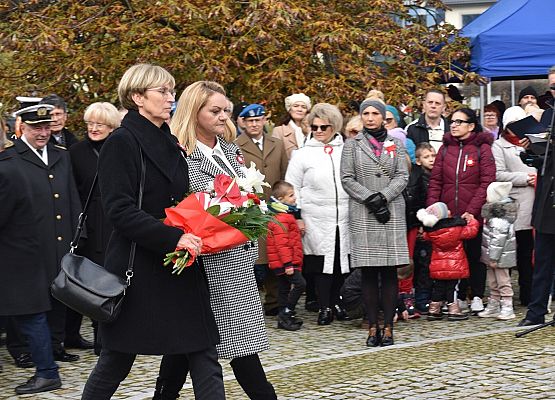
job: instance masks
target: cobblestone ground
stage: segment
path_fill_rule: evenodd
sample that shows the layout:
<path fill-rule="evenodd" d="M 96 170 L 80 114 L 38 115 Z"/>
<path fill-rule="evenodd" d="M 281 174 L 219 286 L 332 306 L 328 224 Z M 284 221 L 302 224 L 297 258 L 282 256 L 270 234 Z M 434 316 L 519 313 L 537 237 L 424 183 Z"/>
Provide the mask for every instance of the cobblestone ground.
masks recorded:
<path fill-rule="evenodd" d="M 261 357 L 269 378 L 275 387 L 281 400 L 333 399 L 555 399 L 555 328 L 546 328 L 518 339 L 514 337 L 516 323 L 523 315 L 524 307 L 517 307 L 517 319 L 505 322 L 475 317 L 459 322 L 415 320 L 398 323 L 395 328 L 396 346 L 369 349 L 365 345 L 366 333 L 359 321 L 335 322 L 330 326 L 316 326 L 316 314 L 301 311 L 299 315 L 305 319 L 304 327 L 298 332 L 279 331 L 273 318 L 266 319 L 272 349 L 263 353 Z M 97 358 L 90 351 L 73 351 L 82 357 L 77 363 L 60 363 L 63 389 L 39 395 L 14 396 L 13 388 L 27 379 L 34 371 L 15 368 L 6 350 L 1 348 L 0 355 L 4 370 L 0 375 L 0 399 L 79 399 L 85 381 Z M 139 356 L 128 378 L 116 393 L 115 399 L 147 399 L 152 393 L 160 358 Z M 246 399 L 235 379 L 227 362 L 223 362 L 227 399 Z M 193 399 L 191 386 L 186 386 L 182 392 L 182 399 Z M 91 337 L 88 321 L 85 325 L 85 336 Z"/>

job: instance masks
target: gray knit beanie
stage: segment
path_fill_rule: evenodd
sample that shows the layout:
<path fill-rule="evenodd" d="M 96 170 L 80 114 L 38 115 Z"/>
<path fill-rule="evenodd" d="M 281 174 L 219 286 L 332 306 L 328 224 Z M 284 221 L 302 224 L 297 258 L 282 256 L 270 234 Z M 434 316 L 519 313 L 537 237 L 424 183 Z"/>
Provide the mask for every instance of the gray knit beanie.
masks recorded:
<path fill-rule="evenodd" d="M 359 113 L 362 114 L 363 112 L 367 107 L 371 106 L 377 109 L 381 114 L 384 119 L 385 119 L 386 115 L 386 107 L 384 103 L 378 100 L 372 99 L 365 99 L 360 105 L 359 109 Z"/>

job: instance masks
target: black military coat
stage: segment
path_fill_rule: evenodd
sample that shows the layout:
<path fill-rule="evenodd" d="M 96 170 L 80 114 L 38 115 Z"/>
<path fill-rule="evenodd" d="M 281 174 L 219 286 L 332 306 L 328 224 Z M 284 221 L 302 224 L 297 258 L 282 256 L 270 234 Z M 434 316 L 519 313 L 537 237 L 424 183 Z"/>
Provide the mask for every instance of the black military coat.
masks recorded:
<path fill-rule="evenodd" d="M 108 324 L 99 324 L 103 348 L 133 354 L 177 354 L 201 351 L 218 343 L 219 335 L 210 305 L 206 277 L 197 263 L 188 268 L 180 275 L 171 274 L 171 267 L 163 267 L 163 259 L 165 254 L 174 250 L 183 232 L 179 229 L 164 225 L 161 221 L 165 216 L 164 209 L 183 199 L 189 188 L 187 165 L 175 137 L 170 134 L 169 127 L 165 124 L 160 129 L 134 110 L 130 110 L 124 118 L 120 127 L 111 134 L 101 149 L 99 161 L 99 180 L 103 207 L 114 228 L 106 252 L 105 267 L 110 271 L 124 277 L 128 262 L 131 240 L 137 243 L 133 278 L 124 300 L 121 312 L 117 320 Z M 141 166 L 140 147 L 146 166 L 146 179 L 142 208 L 137 207 Z"/>
<path fill-rule="evenodd" d="M 11 316 L 33 314 L 50 310 L 50 299 L 49 292 L 50 282 L 47 278 L 40 247 L 41 240 L 37 229 L 38 223 L 35 211 L 40 203 L 33 201 L 31 185 L 26 176 L 21 172 L 22 162 L 13 154 L 3 151 L 0 155 L 0 316 Z"/>
<path fill-rule="evenodd" d="M 56 276 L 60 269 L 59 264 L 62 258 L 69 250 L 71 241 L 77 225 L 78 217 L 81 211 L 81 204 L 74 180 L 69 154 L 65 149 L 47 143 L 48 165 L 44 164 L 42 160 L 19 138 L 7 152 L 17 153 L 22 162 L 21 172 L 30 180 L 33 203 L 37 205 L 38 222 L 37 227 L 42 242 L 41 253 L 45 263 L 48 278 L 51 282 Z"/>
<path fill-rule="evenodd" d="M 87 239 L 81 242 L 76 252 L 90 259 L 100 265 L 104 265 L 104 255 L 112 230 L 112 226 L 103 211 L 101 201 L 100 190 L 98 182 L 91 197 L 85 225 L 86 227 Z M 90 140 L 84 140 L 71 147 L 69 151 L 75 180 L 83 208 L 93 183 L 94 177 L 97 171 L 98 155 Z"/>

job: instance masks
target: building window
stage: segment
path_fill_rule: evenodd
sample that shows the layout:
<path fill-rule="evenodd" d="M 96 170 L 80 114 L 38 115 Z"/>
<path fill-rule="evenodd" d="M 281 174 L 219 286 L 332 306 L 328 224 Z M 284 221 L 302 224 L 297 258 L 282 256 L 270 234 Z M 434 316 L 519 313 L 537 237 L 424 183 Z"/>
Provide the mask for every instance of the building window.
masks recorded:
<path fill-rule="evenodd" d="M 463 14 L 462 17 L 462 25 L 463 27 L 470 23 L 471 22 L 479 16 L 481 15 L 479 14 Z"/>

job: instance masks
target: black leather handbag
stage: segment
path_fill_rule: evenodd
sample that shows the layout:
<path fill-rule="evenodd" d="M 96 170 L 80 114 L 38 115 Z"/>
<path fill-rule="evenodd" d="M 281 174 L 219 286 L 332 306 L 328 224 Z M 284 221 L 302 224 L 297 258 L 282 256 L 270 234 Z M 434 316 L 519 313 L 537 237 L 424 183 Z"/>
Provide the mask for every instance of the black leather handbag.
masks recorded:
<path fill-rule="evenodd" d="M 131 285 L 131 279 L 133 275 L 133 268 L 136 246 L 135 242 L 131 242 L 130 256 L 125 278 L 116 275 L 107 271 L 104 267 L 97 264 L 85 257 L 75 254 L 85 221 L 92 194 L 97 183 L 97 176 L 96 174 L 82 213 L 80 214 L 75 235 L 70 245 L 70 251 L 61 259 L 61 270 L 51 285 L 52 296 L 67 306 L 84 315 L 94 320 L 105 323 L 114 321 L 119 314 L 127 288 Z M 146 167 L 141 151 L 141 176 L 138 200 L 138 207 L 141 208 L 145 179 Z"/>

